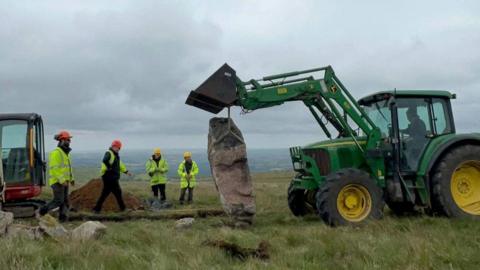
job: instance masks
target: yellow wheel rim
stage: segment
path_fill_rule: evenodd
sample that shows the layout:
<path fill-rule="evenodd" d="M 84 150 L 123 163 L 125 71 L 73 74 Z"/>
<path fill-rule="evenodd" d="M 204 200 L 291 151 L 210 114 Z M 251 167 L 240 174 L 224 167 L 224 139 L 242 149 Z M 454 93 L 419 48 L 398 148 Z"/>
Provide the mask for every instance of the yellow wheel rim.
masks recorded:
<path fill-rule="evenodd" d="M 371 211 L 372 205 L 372 201 L 371 196 L 367 189 L 363 186 L 358 184 L 350 184 L 343 187 L 338 194 L 337 201 L 337 207 L 338 211 L 342 217 L 348 221 L 353 222 L 358 222 L 364 220 L 368 216 Z"/>
<path fill-rule="evenodd" d="M 465 212 L 474 215 L 480 215 L 480 161 L 465 161 L 457 167 L 452 175 L 451 180 L 451 190 L 452 196 L 456 204 Z"/>

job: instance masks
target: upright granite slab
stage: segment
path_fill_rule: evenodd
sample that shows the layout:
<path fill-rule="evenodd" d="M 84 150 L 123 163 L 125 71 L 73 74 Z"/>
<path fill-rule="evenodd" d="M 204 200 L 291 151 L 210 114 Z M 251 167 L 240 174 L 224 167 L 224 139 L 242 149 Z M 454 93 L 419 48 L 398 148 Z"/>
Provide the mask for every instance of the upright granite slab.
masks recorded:
<path fill-rule="evenodd" d="M 220 195 L 220 199 L 223 207 L 227 214 L 232 217 L 235 225 L 239 227 L 252 224 L 255 213 L 255 200 L 253 192 L 253 186 L 247 159 L 246 146 L 241 132 L 231 119 L 225 118 L 212 118 L 209 123 L 208 146 L 208 156 L 213 178 L 217 189 Z"/>

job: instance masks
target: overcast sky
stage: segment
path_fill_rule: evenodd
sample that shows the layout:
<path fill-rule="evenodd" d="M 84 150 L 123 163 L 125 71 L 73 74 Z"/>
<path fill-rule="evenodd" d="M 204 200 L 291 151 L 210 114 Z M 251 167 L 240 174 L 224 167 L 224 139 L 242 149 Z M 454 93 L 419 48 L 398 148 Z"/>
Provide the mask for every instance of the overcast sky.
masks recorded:
<path fill-rule="evenodd" d="M 136 1 L 1 1 L 0 9 L 0 112 L 36 112 L 42 115 L 47 132 L 47 150 L 53 148 L 52 134 L 60 129 L 70 130 L 74 134 L 73 148 L 80 150 L 105 149 L 114 138 L 122 139 L 126 149 L 162 147 L 167 148 L 206 148 L 208 120 L 214 115 L 184 104 L 189 91 L 195 88 L 226 61 L 236 70 L 238 76 L 244 80 L 282 72 L 332 65 L 340 78 L 354 96 L 359 98 L 370 92 L 388 89 L 446 89 L 457 93 L 458 97 L 453 103 L 457 129 L 464 132 L 480 130 L 480 109 L 477 105 L 480 99 L 480 1 L 205 1 Z M 321 130 L 303 105 L 294 103 L 241 115 L 234 109 L 233 118 L 242 130 L 249 148 L 285 147 L 305 144 L 323 139 Z"/>

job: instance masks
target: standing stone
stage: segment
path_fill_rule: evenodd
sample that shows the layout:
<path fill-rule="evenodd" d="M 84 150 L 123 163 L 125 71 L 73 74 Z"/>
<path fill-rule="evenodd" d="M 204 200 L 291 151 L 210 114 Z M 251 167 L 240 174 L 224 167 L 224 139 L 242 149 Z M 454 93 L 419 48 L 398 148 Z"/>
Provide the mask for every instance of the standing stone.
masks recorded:
<path fill-rule="evenodd" d="M 0 211 L 0 237 L 5 235 L 6 232 L 8 227 L 9 226 L 13 223 L 14 217 L 13 218 L 13 213 L 8 212 Z"/>
<path fill-rule="evenodd" d="M 209 123 L 208 146 L 208 156 L 213 178 L 217 189 L 220 195 L 220 199 L 223 207 L 227 214 L 231 216 L 236 226 L 241 227 L 252 224 L 255 213 L 255 202 L 252 181 L 247 160 L 246 146 L 241 132 L 231 119 L 227 118 L 212 118 Z"/>
<path fill-rule="evenodd" d="M 95 221 L 88 221 L 75 228 L 72 232 L 72 238 L 75 240 L 83 240 L 98 239 L 106 233 L 106 231 L 107 227 L 103 224 L 101 222 Z"/>

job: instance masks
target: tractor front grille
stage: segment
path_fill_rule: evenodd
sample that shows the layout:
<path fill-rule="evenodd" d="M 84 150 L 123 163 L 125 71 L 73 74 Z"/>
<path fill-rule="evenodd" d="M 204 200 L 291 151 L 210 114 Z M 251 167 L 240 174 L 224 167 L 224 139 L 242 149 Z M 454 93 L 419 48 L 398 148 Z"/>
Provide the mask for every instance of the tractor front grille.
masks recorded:
<path fill-rule="evenodd" d="M 327 151 L 323 149 L 304 149 L 302 150 L 305 155 L 309 156 L 314 159 L 319 170 L 321 175 L 326 175 L 330 173 L 331 167 L 329 155 Z"/>

